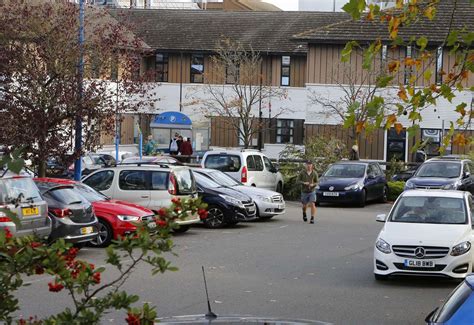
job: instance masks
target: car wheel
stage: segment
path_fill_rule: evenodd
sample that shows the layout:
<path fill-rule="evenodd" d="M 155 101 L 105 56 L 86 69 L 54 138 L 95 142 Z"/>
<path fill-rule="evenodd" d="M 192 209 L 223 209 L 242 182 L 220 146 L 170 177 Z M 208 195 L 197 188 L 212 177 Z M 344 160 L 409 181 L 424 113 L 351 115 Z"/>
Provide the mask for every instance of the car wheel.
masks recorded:
<path fill-rule="evenodd" d="M 216 206 L 212 206 L 208 207 L 208 214 L 207 218 L 203 221 L 206 227 L 214 229 L 223 227 L 225 224 L 224 220 L 225 218 L 223 211 L 218 207 Z"/>
<path fill-rule="evenodd" d="M 361 193 L 361 198 L 359 203 L 359 207 L 365 207 L 366 203 L 366 191 L 364 188 Z"/>
<path fill-rule="evenodd" d="M 380 202 L 383 203 L 387 203 L 388 201 L 388 199 L 389 189 L 387 185 L 385 185 L 383 191 L 382 195 L 380 199 Z"/>
<path fill-rule="evenodd" d="M 377 274 L 374 273 L 375 280 L 378 281 L 386 281 L 388 280 L 388 276 L 387 275 L 383 275 Z"/>
<path fill-rule="evenodd" d="M 179 233 L 183 233 L 187 232 L 190 228 L 190 226 L 188 225 L 182 225 L 177 228 L 172 230 L 174 231 L 172 232 Z"/>
<path fill-rule="evenodd" d="M 278 182 L 276 189 L 276 192 L 280 193 L 281 195 L 282 193 L 283 187 L 281 182 Z"/>
<path fill-rule="evenodd" d="M 111 242 L 113 237 L 113 231 L 110 225 L 105 221 L 100 219 L 99 218 L 97 228 L 98 226 L 98 235 L 95 239 L 90 241 L 90 244 L 95 247 L 104 247 L 108 246 Z"/>

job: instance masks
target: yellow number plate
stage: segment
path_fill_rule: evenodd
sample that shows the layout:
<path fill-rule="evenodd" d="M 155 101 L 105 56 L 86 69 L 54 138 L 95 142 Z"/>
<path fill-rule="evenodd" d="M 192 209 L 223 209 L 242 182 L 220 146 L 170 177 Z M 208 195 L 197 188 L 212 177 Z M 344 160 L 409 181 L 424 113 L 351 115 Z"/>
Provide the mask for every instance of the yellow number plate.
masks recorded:
<path fill-rule="evenodd" d="M 31 207 L 27 208 L 22 208 L 22 212 L 23 216 L 28 216 L 39 215 L 39 208 L 37 207 Z"/>
<path fill-rule="evenodd" d="M 89 234 L 93 232 L 93 227 L 85 227 L 81 228 L 81 234 L 86 235 L 84 234 Z"/>

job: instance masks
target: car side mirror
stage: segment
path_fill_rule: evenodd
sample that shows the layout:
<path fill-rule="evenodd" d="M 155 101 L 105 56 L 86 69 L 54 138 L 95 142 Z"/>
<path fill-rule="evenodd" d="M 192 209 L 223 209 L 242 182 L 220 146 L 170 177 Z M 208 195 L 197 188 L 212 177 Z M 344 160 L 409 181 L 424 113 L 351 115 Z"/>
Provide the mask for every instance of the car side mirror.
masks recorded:
<path fill-rule="evenodd" d="M 428 325 L 429 324 L 433 323 L 434 320 L 433 319 L 434 314 L 437 312 L 438 308 L 435 309 L 427 315 L 426 319 L 425 317 L 425 321 Z"/>
<path fill-rule="evenodd" d="M 386 222 L 387 215 L 385 214 L 380 214 L 376 216 L 376 221 L 379 222 Z"/>
<path fill-rule="evenodd" d="M 464 178 L 466 178 L 470 177 L 470 173 L 468 172 L 464 172 L 463 177 Z"/>
<path fill-rule="evenodd" d="M 199 187 L 197 187 L 197 192 L 200 193 L 204 193 L 204 191 Z"/>
<path fill-rule="evenodd" d="M 373 174 L 369 174 L 368 177 L 368 179 L 375 179 L 375 175 Z"/>

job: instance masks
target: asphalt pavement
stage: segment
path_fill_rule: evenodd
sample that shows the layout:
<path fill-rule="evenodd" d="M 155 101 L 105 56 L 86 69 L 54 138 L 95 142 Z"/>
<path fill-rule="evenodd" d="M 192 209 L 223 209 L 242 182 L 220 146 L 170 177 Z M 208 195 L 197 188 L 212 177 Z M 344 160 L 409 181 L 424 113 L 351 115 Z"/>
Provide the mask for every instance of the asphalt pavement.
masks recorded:
<path fill-rule="evenodd" d="M 160 317 L 201 314 L 207 311 L 201 266 L 205 267 L 212 306 L 216 314 L 231 314 L 319 320 L 337 324 L 423 324 L 425 316 L 445 299 L 458 282 L 439 279 L 400 278 L 381 283 L 374 280 L 372 269 L 373 244 L 383 224 L 375 222 L 375 215 L 389 212 L 390 204 L 369 204 L 366 208 L 325 206 L 318 208 L 315 226 L 302 221 L 299 205 L 288 202 L 287 213 L 267 222 L 253 222 L 217 230 L 209 230 L 200 226 L 192 228 L 189 232 L 174 237 L 176 256 L 168 257 L 180 271 L 151 276 L 148 266 L 138 266 L 124 287 L 131 293 L 139 294 L 142 302 L 149 302 L 156 305 Z M 67 305 L 68 298 L 65 293 L 49 294 L 47 286 L 48 276 L 29 278 L 30 286 L 24 288 L 17 294 L 23 307 L 21 314 L 45 316 L 59 311 Z M 104 264 L 104 250 L 87 248 L 80 251 L 79 257 L 99 265 Z M 104 318 L 104 323 L 124 324 L 124 314 L 113 312 Z"/>

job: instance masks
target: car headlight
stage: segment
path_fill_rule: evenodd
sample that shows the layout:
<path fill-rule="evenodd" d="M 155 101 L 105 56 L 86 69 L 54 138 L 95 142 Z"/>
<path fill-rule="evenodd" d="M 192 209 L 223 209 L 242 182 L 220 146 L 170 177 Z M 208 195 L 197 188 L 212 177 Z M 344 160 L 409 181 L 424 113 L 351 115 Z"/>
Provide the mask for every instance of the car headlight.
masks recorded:
<path fill-rule="evenodd" d="M 138 216 L 131 216 L 123 215 L 119 215 L 117 216 L 119 220 L 123 221 L 127 221 L 132 222 L 140 221 L 141 218 Z"/>
<path fill-rule="evenodd" d="M 242 202 L 241 201 L 230 196 L 220 194 L 219 196 L 221 197 L 227 202 L 231 204 L 239 207 L 244 208 L 244 206 Z"/>
<path fill-rule="evenodd" d="M 379 238 L 376 243 L 376 248 L 383 253 L 387 254 L 391 253 L 391 249 L 390 244 L 389 244 L 385 241 L 383 239 Z"/>
<path fill-rule="evenodd" d="M 271 203 L 272 203 L 272 198 L 270 197 L 261 196 L 257 196 L 257 198 L 264 202 Z"/>
<path fill-rule="evenodd" d="M 462 255 L 466 253 L 470 250 L 471 246 L 470 242 L 468 241 L 464 242 L 463 242 L 453 247 L 451 251 L 451 256 L 458 256 Z"/>
<path fill-rule="evenodd" d="M 415 186 L 412 182 L 408 181 L 407 181 L 405 185 L 405 190 L 408 189 L 414 189 L 415 187 Z"/>
<path fill-rule="evenodd" d="M 355 184 L 350 185 L 344 188 L 344 190 L 348 191 L 349 190 L 358 190 L 363 188 L 363 184 L 359 183 L 355 183 Z"/>
<path fill-rule="evenodd" d="M 318 184 L 315 189 L 318 190 L 320 189 L 320 186 Z"/>
<path fill-rule="evenodd" d="M 460 184 L 457 182 L 453 182 L 455 183 L 450 183 L 443 186 L 442 187 L 443 190 L 452 190 L 457 189 Z"/>

